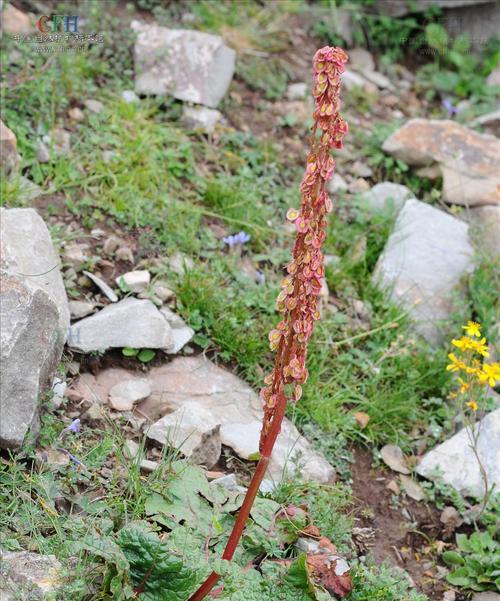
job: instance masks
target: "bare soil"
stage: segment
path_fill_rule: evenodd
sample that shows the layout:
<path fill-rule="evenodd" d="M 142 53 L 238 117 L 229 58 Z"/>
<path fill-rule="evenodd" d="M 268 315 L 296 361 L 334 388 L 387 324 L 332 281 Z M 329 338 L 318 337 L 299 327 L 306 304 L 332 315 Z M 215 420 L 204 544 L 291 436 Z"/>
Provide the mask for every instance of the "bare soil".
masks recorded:
<path fill-rule="evenodd" d="M 390 482 L 399 480 L 397 474 L 383 467 L 372 469 L 372 457 L 369 450 L 358 448 L 354 450 L 354 462 L 351 469 L 353 495 L 356 507 L 357 527 L 374 529 L 374 537 L 369 551 L 377 563 L 388 562 L 394 566 L 406 570 L 410 575 L 417 589 L 428 596 L 431 601 L 442 601 L 444 591 L 451 589 L 444 577 L 443 564 L 437 559 L 445 536 L 444 527 L 440 520 L 440 511 L 430 503 L 415 501 L 403 493 L 397 497 L 387 486 Z M 467 598 L 457 593 L 456 601 L 463 601 Z"/>

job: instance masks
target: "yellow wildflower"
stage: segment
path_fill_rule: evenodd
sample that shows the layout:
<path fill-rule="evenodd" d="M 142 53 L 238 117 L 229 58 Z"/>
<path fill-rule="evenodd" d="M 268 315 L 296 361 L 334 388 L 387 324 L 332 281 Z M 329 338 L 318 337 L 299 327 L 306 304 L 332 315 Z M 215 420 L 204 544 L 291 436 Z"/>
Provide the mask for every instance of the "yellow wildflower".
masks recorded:
<path fill-rule="evenodd" d="M 471 340 L 471 348 L 476 352 L 484 357 L 489 357 L 489 353 L 487 349 L 487 343 L 486 338 L 482 338 L 480 341 Z"/>
<path fill-rule="evenodd" d="M 461 351 L 472 350 L 476 352 L 484 357 L 488 357 L 489 353 L 487 349 L 487 342 L 485 337 L 480 340 L 475 340 L 466 336 L 462 336 L 460 339 L 456 339 L 452 340 L 452 344 L 457 347 Z"/>
<path fill-rule="evenodd" d="M 487 384 L 491 387 L 495 386 L 496 382 L 500 382 L 500 363 L 496 362 L 491 364 L 484 363 L 481 370 L 479 371 L 478 376 L 479 381 L 484 384 Z"/>
<path fill-rule="evenodd" d="M 459 390 L 461 394 L 465 393 L 470 388 L 470 384 L 466 382 L 461 378 L 459 376 L 458 380 L 461 386 L 460 385 L 460 390 Z"/>
<path fill-rule="evenodd" d="M 458 359 L 454 353 L 450 353 L 448 356 L 451 362 L 446 368 L 448 371 L 457 372 L 461 370 L 467 370 L 467 365 L 462 361 Z"/>
<path fill-rule="evenodd" d="M 478 406 L 476 402 L 477 401 L 471 400 L 466 403 L 467 407 L 469 407 L 473 412 L 477 411 L 478 407 Z"/>
<path fill-rule="evenodd" d="M 481 326 L 479 323 L 472 321 L 468 321 L 467 325 L 462 327 L 466 332 L 469 336 L 474 336 L 478 338 L 482 337 L 481 336 L 481 332 L 480 330 Z"/>
<path fill-rule="evenodd" d="M 454 339 L 451 341 L 453 345 L 460 349 L 459 350 L 463 351 L 474 348 L 473 347 L 473 343 L 476 342 L 470 338 L 469 339 L 467 336 L 463 336 L 459 339 Z"/>

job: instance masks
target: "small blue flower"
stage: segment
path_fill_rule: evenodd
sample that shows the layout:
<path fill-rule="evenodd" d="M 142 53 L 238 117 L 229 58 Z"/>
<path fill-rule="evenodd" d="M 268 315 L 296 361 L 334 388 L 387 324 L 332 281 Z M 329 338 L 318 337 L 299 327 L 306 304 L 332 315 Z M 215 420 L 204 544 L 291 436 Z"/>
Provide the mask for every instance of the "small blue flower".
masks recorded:
<path fill-rule="evenodd" d="M 79 466 L 85 467 L 83 463 L 74 456 L 66 449 L 58 447 L 57 446 L 57 450 L 63 452 L 67 454 L 71 461 L 72 461 Z"/>
<path fill-rule="evenodd" d="M 79 418 L 76 418 L 67 428 L 67 430 L 73 432 L 73 433 L 77 433 L 81 430 L 80 429 L 81 422 Z"/>
<path fill-rule="evenodd" d="M 69 432 L 76 433 L 80 432 L 81 424 L 81 422 L 79 418 L 77 418 L 68 426 L 62 430 L 60 436 L 62 436 L 66 433 Z"/>
<path fill-rule="evenodd" d="M 83 463 L 81 462 L 74 456 L 68 451 L 67 453 L 70 459 L 71 460 L 76 464 L 80 466 L 83 466 Z"/>
<path fill-rule="evenodd" d="M 244 244 L 249 241 L 250 241 L 251 237 L 250 235 L 243 231 L 240 231 L 238 234 L 232 235 L 222 238 L 224 243 L 231 247 Z"/>
<path fill-rule="evenodd" d="M 460 112 L 460 109 L 452 103 L 451 99 L 447 98 L 442 101 L 442 105 L 448 113 L 448 115 L 450 118 L 456 115 Z"/>

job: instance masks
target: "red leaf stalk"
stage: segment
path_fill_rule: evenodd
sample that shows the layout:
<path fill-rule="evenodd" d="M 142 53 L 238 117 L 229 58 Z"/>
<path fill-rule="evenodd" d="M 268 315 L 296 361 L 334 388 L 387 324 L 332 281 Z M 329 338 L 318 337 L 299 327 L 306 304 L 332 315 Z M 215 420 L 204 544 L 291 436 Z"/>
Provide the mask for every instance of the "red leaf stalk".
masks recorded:
<path fill-rule="evenodd" d="M 299 400 L 308 375 L 306 366 L 307 346 L 316 320 L 320 318 L 318 302 L 324 270 L 321 248 L 326 236 L 327 215 L 332 209 L 332 203 L 325 189 L 326 184 L 333 175 L 335 163 L 330 153 L 332 148 L 342 149 L 342 139 L 347 131 L 347 123 L 339 116 L 340 98 L 340 78 L 348 57 L 342 49 L 335 47 L 324 47 L 316 52 L 313 60 L 315 85 L 313 91 L 315 106 L 311 145 L 304 177 L 300 187 L 302 198 L 300 210 L 290 209 L 287 214 L 287 219 L 294 223 L 297 231 L 292 260 L 287 267 L 288 274 L 281 283 L 281 291 L 277 298 L 277 310 L 283 314 L 282 320 L 269 334 L 270 346 L 276 353 L 274 368 L 264 381 L 266 385 L 261 392 L 264 412 L 263 425 L 260 438 L 260 458 L 222 557 L 231 561 L 242 534 L 260 485 L 267 469 L 275 442 L 280 432 L 288 401 L 295 402 Z M 201 601 L 218 581 L 219 575 L 213 572 L 196 592 L 191 596 L 189 601 Z"/>

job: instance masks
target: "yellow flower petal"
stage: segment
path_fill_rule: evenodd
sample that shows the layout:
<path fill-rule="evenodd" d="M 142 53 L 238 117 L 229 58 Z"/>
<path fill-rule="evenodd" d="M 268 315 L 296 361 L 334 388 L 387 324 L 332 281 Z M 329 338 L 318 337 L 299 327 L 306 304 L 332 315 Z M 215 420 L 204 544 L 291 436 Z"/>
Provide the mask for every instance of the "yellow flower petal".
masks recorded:
<path fill-rule="evenodd" d="M 467 325 L 462 327 L 466 332 L 469 336 L 473 336 L 479 338 L 481 337 L 481 332 L 480 330 L 481 326 L 479 323 L 472 321 L 468 321 Z"/>

